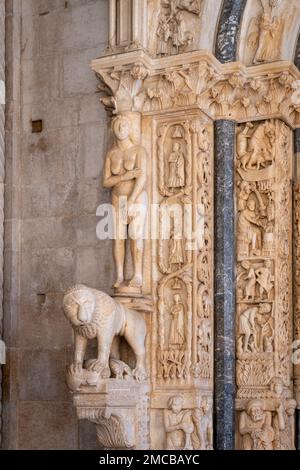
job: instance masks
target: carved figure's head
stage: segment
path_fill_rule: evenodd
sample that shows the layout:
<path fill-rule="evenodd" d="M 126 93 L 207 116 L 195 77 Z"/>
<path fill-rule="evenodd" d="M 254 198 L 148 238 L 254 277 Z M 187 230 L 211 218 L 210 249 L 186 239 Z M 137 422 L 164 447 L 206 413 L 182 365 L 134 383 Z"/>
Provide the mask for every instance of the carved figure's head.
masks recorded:
<path fill-rule="evenodd" d="M 278 377 L 274 377 L 271 384 L 271 389 L 277 396 L 281 396 L 283 394 L 284 390 L 284 385 L 282 379 Z"/>
<path fill-rule="evenodd" d="M 74 327 L 79 327 L 84 326 L 92 322 L 95 309 L 96 300 L 92 290 L 82 285 L 77 285 L 69 290 L 64 297 L 63 304 L 64 312 L 67 318 Z"/>
<path fill-rule="evenodd" d="M 182 410 L 184 401 L 182 396 L 180 395 L 176 396 L 174 396 L 169 399 L 168 402 L 168 408 L 175 414 L 177 414 L 181 412 Z"/>
<path fill-rule="evenodd" d="M 253 422 L 258 422 L 262 420 L 264 415 L 264 404 L 262 400 L 256 399 L 258 400 L 253 400 L 249 402 L 246 408 L 247 413 L 251 418 Z"/>
<path fill-rule="evenodd" d="M 117 139 L 121 141 L 125 140 L 130 137 L 130 123 L 127 117 L 120 115 L 113 120 L 112 127 L 114 133 Z"/>
<path fill-rule="evenodd" d="M 272 312 L 272 308 L 271 304 L 260 304 L 259 309 L 259 313 L 264 314 L 268 314 Z"/>
<path fill-rule="evenodd" d="M 296 400 L 292 399 L 288 399 L 286 403 L 286 412 L 288 416 L 292 416 L 294 415 L 297 404 Z"/>
<path fill-rule="evenodd" d="M 256 208 L 256 204 L 254 199 L 249 199 L 247 203 L 247 207 L 250 211 L 254 212 Z"/>
<path fill-rule="evenodd" d="M 205 395 L 202 399 L 201 403 L 201 407 L 203 415 L 206 416 L 207 416 L 210 410 L 210 402 L 208 397 L 206 396 Z"/>

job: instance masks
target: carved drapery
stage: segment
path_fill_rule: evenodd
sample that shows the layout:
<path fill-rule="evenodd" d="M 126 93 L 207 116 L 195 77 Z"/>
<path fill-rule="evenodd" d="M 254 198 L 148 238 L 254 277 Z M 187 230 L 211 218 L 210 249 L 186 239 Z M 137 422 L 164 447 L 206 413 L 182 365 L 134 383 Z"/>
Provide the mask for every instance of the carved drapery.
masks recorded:
<path fill-rule="evenodd" d="M 257 123 L 248 123 L 238 126 L 237 135 L 236 180 L 236 193 L 237 227 L 236 304 L 237 391 L 238 427 L 239 431 L 237 442 L 238 447 L 253 450 L 293 448 L 294 442 L 291 408 L 295 408 L 295 404 L 291 403 L 293 393 L 291 351 L 293 324 L 291 288 L 292 270 L 292 165 L 293 158 L 292 141 L 292 132 L 287 125 L 278 120 L 268 120 Z M 266 436 L 254 435 L 254 429 L 264 429 L 263 422 L 268 422 L 269 430 Z M 261 420 L 255 421 L 255 413 L 261 416 Z"/>

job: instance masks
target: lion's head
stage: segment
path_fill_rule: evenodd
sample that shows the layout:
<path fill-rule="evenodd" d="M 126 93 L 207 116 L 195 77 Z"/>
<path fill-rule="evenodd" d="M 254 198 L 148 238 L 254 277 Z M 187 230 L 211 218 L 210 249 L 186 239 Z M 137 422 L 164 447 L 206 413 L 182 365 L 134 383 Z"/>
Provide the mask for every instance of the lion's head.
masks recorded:
<path fill-rule="evenodd" d="M 93 315 L 95 310 L 96 300 L 93 291 L 85 286 L 81 285 L 78 285 L 68 290 L 64 297 L 63 304 L 64 312 L 67 318 L 74 327 L 84 326 L 91 323 L 93 319 Z"/>
<path fill-rule="evenodd" d="M 98 328 L 102 326 L 108 316 L 112 313 L 115 306 L 112 299 L 104 293 L 87 287 L 83 285 L 76 285 L 67 291 L 63 300 L 63 307 L 66 318 L 68 319 L 77 333 L 87 338 L 91 338 L 95 337 Z"/>

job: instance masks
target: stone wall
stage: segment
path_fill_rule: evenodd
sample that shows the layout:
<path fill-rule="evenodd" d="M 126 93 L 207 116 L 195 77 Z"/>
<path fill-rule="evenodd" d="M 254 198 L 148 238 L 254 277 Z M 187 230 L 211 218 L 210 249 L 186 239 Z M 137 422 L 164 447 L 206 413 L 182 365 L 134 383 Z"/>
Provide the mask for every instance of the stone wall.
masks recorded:
<path fill-rule="evenodd" d="M 63 291 L 74 283 L 80 282 L 109 292 L 113 279 L 110 242 L 100 242 L 96 236 L 96 209 L 100 202 L 109 201 L 109 194 L 103 190 L 100 181 L 108 133 L 106 113 L 98 103 L 96 77 L 89 67 L 90 61 L 101 54 L 107 42 L 108 4 L 107 0 L 8 0 L 7 5 L 7 66 L 8 72 L 7 151 L 5 262 L 5 339 L 8 349 L 8 363 L 5 369 L 4 412 L 5 425 L 4 448 L 17 449 L 89 449 L 96 444 L 94 429 L 78 423 L 69 393 L 65 384 L 65 370 L 68 363 L 73 341 L 71 330 L 63 316 L 61 307 Z M 33 132 L 33 121 L 41 121 L 43 128 L 42 132 Z"/>

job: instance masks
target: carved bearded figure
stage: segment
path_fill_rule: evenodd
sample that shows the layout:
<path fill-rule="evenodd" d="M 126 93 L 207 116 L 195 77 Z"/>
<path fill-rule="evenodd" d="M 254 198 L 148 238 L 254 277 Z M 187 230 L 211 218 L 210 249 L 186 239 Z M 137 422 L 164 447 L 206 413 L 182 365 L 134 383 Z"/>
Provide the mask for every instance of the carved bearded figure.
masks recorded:
<path fill-rule="evenodd" d="M 240 433 L 243 437 L 243 450 L 273 450 L 273 443 L 275 435 L 272 426 L 272 413 L 264 410 L 264 402 L 258 399 L 250 401 L 247 405 L 246 410 L 241 413 L 239 425 L 239 429 Z"/>

